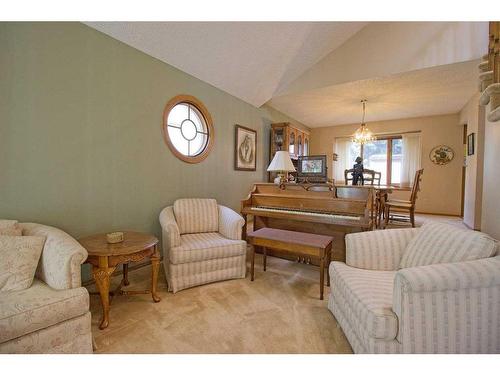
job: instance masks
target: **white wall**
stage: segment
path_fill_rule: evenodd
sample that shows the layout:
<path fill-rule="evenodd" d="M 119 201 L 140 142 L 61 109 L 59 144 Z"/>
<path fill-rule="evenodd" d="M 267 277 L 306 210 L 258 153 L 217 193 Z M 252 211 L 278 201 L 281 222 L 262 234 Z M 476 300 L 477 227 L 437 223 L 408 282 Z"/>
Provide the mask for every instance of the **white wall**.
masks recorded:
<path fill-rule="evenodd" d="M 486 120 L 485 125 L 484 165 L 482 204 L 481 230 L 500 240 L 500 122 L 492 123 Z M 488 105 L 487 111 L 490 109 Z"/>

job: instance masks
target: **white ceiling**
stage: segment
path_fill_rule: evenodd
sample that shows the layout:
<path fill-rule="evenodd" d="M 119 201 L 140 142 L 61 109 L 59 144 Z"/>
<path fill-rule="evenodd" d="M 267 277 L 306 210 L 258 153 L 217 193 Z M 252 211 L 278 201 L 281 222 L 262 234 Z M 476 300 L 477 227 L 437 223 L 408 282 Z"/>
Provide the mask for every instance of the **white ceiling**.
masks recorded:
<path fill-rule="evenodd" d="M 323 88 L 273 98 L 269 103 L 274 108 L 311 127 L 317 127 L 356 123 L 361 122 L 362 108 L 359 99 L 367 99 L 366 122 L 436 115 L 459 112 L 470 98 L 477 91 L 478 83 L 477 67 L 479 60 L 468 62 L 446 65 L 384 77 L 356 81 L 330 86 Z"/>
<path fill-rule="evenodd" d="M 92 27 L 233 95 L 255 106 L 259 107 L 269 100 L 277 90 L 293 80 L 361 29 L 367 23 L 355 22 L 324 22 L 320 23 L 306 22 L 86 22 L 88 26 Z"/>
<path fill-rule="evenodd" d="M 486 52 L 488 29 L 487 22 L 322 22 L 88 22 L 87 25 L 194 76 L 257 107 L 265 103 L 310 127 L 325 126 L 360 122 L 360 98 L 369 99 L 367 121 L 403 118 L 458 112 L 475 92 L 477 85 L 477 59 Z"/>

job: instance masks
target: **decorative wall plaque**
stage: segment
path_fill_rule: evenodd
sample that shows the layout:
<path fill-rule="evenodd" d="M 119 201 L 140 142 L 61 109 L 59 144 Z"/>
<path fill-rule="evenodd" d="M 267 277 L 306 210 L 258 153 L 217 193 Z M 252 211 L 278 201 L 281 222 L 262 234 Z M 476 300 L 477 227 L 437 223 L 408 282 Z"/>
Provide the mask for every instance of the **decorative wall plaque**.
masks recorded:
<path fill-rule="evenodd" d="M 430 151 L 429 157 L 431 161 L 435 164 L 440 165 L 445 165 L 452 161 L 454 157 L 454 152 L 452 148 L 448 146 L 444 145 L 440 145 L 435 147 Z"/>

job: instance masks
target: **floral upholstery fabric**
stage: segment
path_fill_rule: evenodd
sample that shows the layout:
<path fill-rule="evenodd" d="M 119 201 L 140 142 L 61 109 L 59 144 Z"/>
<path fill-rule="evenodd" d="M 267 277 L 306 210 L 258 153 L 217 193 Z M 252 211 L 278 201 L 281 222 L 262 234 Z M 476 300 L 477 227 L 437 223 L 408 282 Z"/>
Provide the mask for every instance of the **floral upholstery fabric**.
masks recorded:
<path fill-rule="evenodd" d="M 215 200 L 182 199 L 175 202 L 173 206 L 164 208 L 159 217 L 162 230 L 163 262 L 169 290 L 174 292 L 195 286 L 213 282 L 237 278 L 244 278 L 246 274 L 246 242 L 241 240 L 241 231 L 244 221 L 242 217 L 232 210 L 226 207 L 217 205 Z M 196 230 L 200 233 L 188 233 Z M 210 232 L 204 231 L 211 228 Z M 178 222 L 180 217 L 182 223 Z"/>
<path fill-rule="evenodd" d="M 350 309 L 350 313 L 347 318 L 352 319 L 351 324 L 357 329 L 365 331 L 368 335 L 378 339 L 391 340 L 395 338 L 398 330 L 398 323 L 396 315 L 392 310 L 392 306 L 393 286 L 395 271 L 377 271 L 360 269 L 349 266 L 341 262 L 332 262 L 330 265 L 331 285 L 332 293 L 335 297 L 341 296 L 347 303 Z"/>
<path fill-rule="evenodd" d="M 87 257 L 87 251 L 71 236 L 59 229 L 53 227 L 31 223 L 20 223 L 24 235 L 39 236 L 45 236 L 46 240 L 42 254 L 37 268 L 36 277 L 44 281 L 51 287 L 55 289 L 63 289 L 76 288 L 81 286 L 81 266 Z"/>
<path fill-rule="evenodd" d="M 219 258 L 224 258 L 246 254 L 246 242 L 241 240 L 232 240 L 225 237 L 218 233 L 200 233 L 198 234 L 186 234 L 181 236 L 181 245 L 170 249 L 169 257 L 172 264 L 177 264 L 202 261 Z"/>
<path fill-rule="evenodd" d="M 418 229 L 418 233 L 412 239 L 405 250 L 400 264 L 400 268 L 414 267 L 440 263 L 447 263 L 474 260 L 493 256 L 496 252 L 496 241 L 487 235 L 483 233 L 475 231 L 462 229 L 445 223 L 428 222 Z"/>
<path fill-rule="evenodd" d="M 16 220 L 0 219 L 0 229 L 13 229 L 18 227 L 18 221 Z"/>
<path fill-rule="evenodd" d="M 173 208 L 177 224 L 181 234 L 195 233 L 214 232 L 218 232 L 218 207 L 216 199 L 179 199 L 174 202 Z"/>
<path fill-rule="evenodd" d="M 16 291 L 25 289 L 30 287 L 33 281 L 42 250 L 44 245 L 45 237 L 35 236 L 0 236 L 0 293 L 8 291 Z"/>
<path fill-rule="evenodd" d="M 236 240 L 241 240 L 242 236 L 242 229 L 245 222 L 243 218 L 238 214 L 229 208 L 224 206 L 219 205 L 219 219 L 218 217 L 219 225 L 219 232 L 225 237 L 229 239 Z"/>
<path fill-rule="evenodd" d="M 54 325 L 8 341 L 0 343 L 0 353 L 19 354 L 92 354 L 91 318 L 90 311 L 73 319 L 66 320 Z"/>
<path fill-rule="evenodd" d="M 8 292 L 4 292 L 0 294 L 1 301 L 0 320 L 0 342 L 4 342 L 58 323 L 84 314 L 89 311 L 89 295 L 86 289 L 82 287 L 65 290 L 56 290 L 51 288 L 42 281 L 35 279 L 31 287 L 22 291 Z"/>
<path fill-rule="evenodd" d="M 393 229 L 372 231 L 347 234 L 345 238 L 346 246 L 349 249 L 346 253 L 346 263 L 353 267 L 366 269 L 392 271 L 398 269 L 401 259 L 406 247 L 413 237 L 417 234 L 419 229 L 405 229 Z"/>

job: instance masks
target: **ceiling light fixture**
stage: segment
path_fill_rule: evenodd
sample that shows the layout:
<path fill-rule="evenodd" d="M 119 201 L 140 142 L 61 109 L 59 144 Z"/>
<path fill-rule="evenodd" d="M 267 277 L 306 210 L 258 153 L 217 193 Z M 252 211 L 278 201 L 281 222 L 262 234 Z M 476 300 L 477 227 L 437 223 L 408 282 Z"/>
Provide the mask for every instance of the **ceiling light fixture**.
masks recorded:
<path fill-rule="evenodd" d="M 366 108 L 365 110 L 367 99 L 360 100 L 361 101 L 363 109 L 363 113 L 362 120 L 360 128 L 357 129 L 353 136 L 352 141 L 361 144 L 365 144 L 375 140 L 376 138 L 370 130 L 366 127 L 365 120 L 365 114 Z"/>

